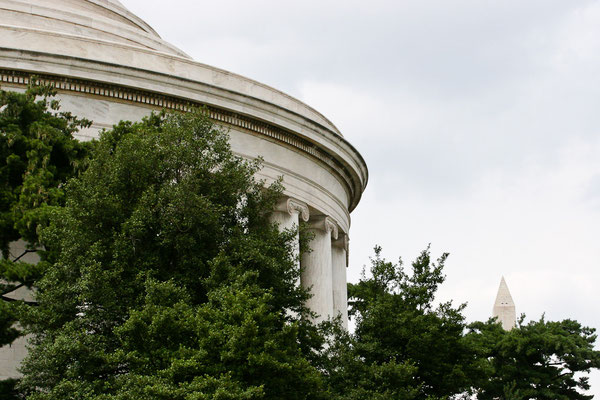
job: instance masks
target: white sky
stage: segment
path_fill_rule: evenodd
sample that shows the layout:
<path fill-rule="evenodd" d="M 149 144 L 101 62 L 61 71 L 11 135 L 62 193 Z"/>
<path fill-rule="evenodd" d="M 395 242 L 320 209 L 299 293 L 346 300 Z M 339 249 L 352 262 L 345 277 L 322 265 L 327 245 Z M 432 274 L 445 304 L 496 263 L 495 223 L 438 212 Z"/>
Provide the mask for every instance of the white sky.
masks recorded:
<path fill-rule="evenodd" d="M 191 55 L 196 60 L 253 78 L 297 97 L 326 115 L 361 153 L 369 166 L 370 180 L 359 207 L 352 213 L 350 281 L 356 281 L 375 244 L 382 245 L 387 259 L 402 257 L 407 265 L 430 242 L 434 256 L 450 252 L 446 268 L 447 280 L 440 293 L 440 299 L 468 303 L 466 314 L 469 321 L 488 319 L 502 274 L 506 279 L 519 312 L 537 320 L 545 311 L 547 320 L 573 318 L 591 327 L 600 327 L 599 303 L 600 263 L 600 1 L 528 0 L 380 1 L 331 0 L 275 1 L 121 0 L 123 4 L 154 27 L 162 37 Z M 600 372 L 592 375 L 593 393 L 600 393 Z"/>

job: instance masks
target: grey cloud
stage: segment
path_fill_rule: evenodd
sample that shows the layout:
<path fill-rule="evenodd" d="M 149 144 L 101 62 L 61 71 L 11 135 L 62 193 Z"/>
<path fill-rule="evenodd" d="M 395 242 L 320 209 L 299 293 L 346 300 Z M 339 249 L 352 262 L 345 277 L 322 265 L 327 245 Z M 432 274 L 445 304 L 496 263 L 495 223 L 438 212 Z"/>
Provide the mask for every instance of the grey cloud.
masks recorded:
<path fill-rule="evenodd" d="M 374 244 L 381 243 L 391 259 L 401 254 L 408 262 L 430 241 L 439 251 L 450 251 L 447 292 L 459 301 L 470 301 L 467 317 L 482 319 L 489 315 L 500 275 L 506 274 L 519 311 L 536 318 L 545 310 L 556 319 L 571 316 L 599 328 L 600 320 L 592 306 L 600 301 L 596 292 L 585 285 L 598 280 L 597 267 L 600 218 L 600 178 L 589 171 L 600 173 L 595 154 L 600 136 L 600 6 L 597 1 L 531 0 L 483 1 L 479 0 L 321 1 L 282 2 L 273 0 L 200 2 L 195 0 L 158 1 L 151 7 L 146 0 L 121 0 L 166 38 L 198 60 L 245 75 L 305 100 L 331 119 L 364 156 L 370 168 L 370 184 L 353 217 L 350 278 L 355 281 Z M 591 149 L 577 164 L 578 153 L 565 158 L 565 150 L 574 146 L 575 151 Z M 543 273 L 544 285 L 530 287 Z"/>
<path fill-rule="evenodd" d="M 293 81 L 301 79 L 324 79 L 385 88 L 408 85 L 436 93 L 444 90 L 456 96 L 483 87 L 503 84 L 498 78 L 517 73 L 530 73 L 535 66 L 538 47 L 543 47 L 545 38 L 552 37 L 553 26 L 579 5 L 560 1 L 496 2 L 463 1 L 443 2 L 406 1 L 402 2 L 286 2 L 264 1 L 254 2 L 224 1 L 216 3 L 181 1 L 170 12 L 141 6 L 140 0 L 126 2 L 132 9 L 137 10 L 149 20 L 171 22 L 174 28 L 167 37 L 201 61 L 231 67 L 236 72 L 294 91 Z M 182 16 L 180 9 L 188 10 Z"/>

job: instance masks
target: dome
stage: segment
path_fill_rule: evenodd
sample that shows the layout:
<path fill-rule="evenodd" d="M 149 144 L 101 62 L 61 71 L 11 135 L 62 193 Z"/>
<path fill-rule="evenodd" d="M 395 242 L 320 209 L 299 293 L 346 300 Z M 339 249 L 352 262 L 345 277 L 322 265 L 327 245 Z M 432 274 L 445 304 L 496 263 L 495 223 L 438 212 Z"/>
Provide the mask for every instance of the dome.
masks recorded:
<path fill-rule="evenodd" d="M 114 65 L 168 75 L 195 82 L 200 82 L 261 100 L 292 111 L 325 127 L 331 132 L 341 135 L 339 131 L 329 120 L 312 108 L 292 97 L 268 86 L 236 74 L 194 61 L 183 52 L 165 41 L 147 24 L 129 11 L 118 0 L 0 0 L 0 48 L 55 55 L 77 59 L 92 60 Z M 72 76 L 76 72 L 70 67 L 67 73 Z"/>
<path fill-rule="evenodd" d="M 38 0 L 34 2 L 15 0 L 6 1 L 2 0 L 2 9 L 1 24 L 16 30 L 42 31 L 49 36 L 69 36 L 77 38 L 81 41 L 89 40 L 93 41 L 98 40 L 143 48 L 162 52 L 173 55 L 189 58 L 186 54 L 163 40 L 148 24 L 130 12 L 118 0 Z"/>
<path fill-rule="evenodd" d="M 318 162 L 330 172 L 315 178 L 323 180 L 330 173 L 336 178 L 331 182 L 320 182 L 305 194 L 318 200 L 314 194 L 332 183 L 337 188 L 328 190 L 337 205 L 322 206 L 336 209 L 337 219 L 344 222 L 344 230 L 349 227 L 348 213 L 357 205 L 367 181 L 367 170 L 363 158 L 343 137 L 331 121 L 310 106 L 272 87 L 236 74 L 192 60 L 187 54 L 163 40 L 148 24 L 125 8 L 119 0 L 0 0 L 0 85 L 23 86 L 32 74 L 57 87 L 65 105 L 77 115 L 94 121 L 91 131 L 81 132 L 82 136 L 95 137 L 100 131 L 123 119 L 136 120 L 153 110 L 162 108 L 184 110 L 192 106 L 204 106 L 210 109 L 216 121 L 230 128 L 240 129 L 290 148 Z M 251 156 L 250 143 L 245 143 L 244 154 Z"/>

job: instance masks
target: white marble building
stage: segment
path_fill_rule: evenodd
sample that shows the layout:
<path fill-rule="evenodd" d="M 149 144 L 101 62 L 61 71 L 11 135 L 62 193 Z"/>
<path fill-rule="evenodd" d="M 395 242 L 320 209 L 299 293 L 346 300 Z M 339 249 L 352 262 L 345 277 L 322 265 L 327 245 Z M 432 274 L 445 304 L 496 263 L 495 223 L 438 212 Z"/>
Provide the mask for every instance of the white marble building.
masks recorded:
<path fill-rule="evenodd" d="M 0 86 L 6 90 L 23 90 L 32 74 L 57 87 L 63 108 L 94 121 L 92 128 L 80 133 L 81 138 L 95 137 L 100 129 L 110 127 L 119 120 L 138 120 L 152 110 L 169 109 L 186 110 L 195 105 L 206 105 L 213 120 L 230 130 L 232 148 L 237 154 L 250 158 L 262 155 L 265 164 L 259 178 L 271 181 L 283 175 L 286 197 L 272 216 L 282 228 L 293 227 L 301 220 L 307 221 L 315 235 L 310 254 L 303 255 L 301 284 L 311 288 L 313 296 L 308 305 L 320 315 L 319 320 L 341 313 L 346 322 L 346 275 L 350 213 L 356 206 L 367 183 L 368 173 L 364 160 L 328 119 L 307 105 L 284 93 L 255 81 L 193 60 L 183 52 L 162 40 L 150 26 L 129 11 L 117 0 L 0 0 Z M 24 353 L 22 343 L 0 351 L 0 378 L 14 375 L 16 365 Z"/>

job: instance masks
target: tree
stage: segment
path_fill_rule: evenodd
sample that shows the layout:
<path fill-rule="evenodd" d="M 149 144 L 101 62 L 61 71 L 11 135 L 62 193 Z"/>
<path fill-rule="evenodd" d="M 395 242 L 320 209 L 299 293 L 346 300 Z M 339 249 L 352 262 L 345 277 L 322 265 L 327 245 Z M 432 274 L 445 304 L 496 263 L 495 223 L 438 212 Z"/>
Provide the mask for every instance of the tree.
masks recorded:
<path fill-rule="evenodd" d="M 416 399 L 419 393 L 419 385 L 414 378 L 417 369 L 411 361 L 397 359 L 393 357 L 383 361 L 374 361 L 372 357 L 365 357 L 367 345 L 363 342 L 359 342 L 355 336 L 340 329 L 333 329 L 334 333 L 328 347 L 323 368 L 330 392 L 329 398 L 339 400 L 360 400 L 364 399 L 383 400 L 409 400 Z"/>
<path fill-rule="evenodd" d="M 578 321 L 566 320 L 558 322 L 546 321 L 543 316 L 539 321 L 531 321 L 524 325 L 524 314 L 514 329 L 506 331 L 494 320 L 473 323 L 469 327 L 467 338 L 478 351 L 482 370 L 486 371 L 485 375 L 476 382 L 478 400 L 490 399 L 523 400 L 527 399 L 562 400 L 590 399 L 594 396 L 584 394 L 579 391 L 589 389 L 588 377 L 580 374 L 589 373 L 592 368 L 600 368 L 600 352 L 593 349 L 596 338 L 595 330 L 582 326 Z"/>
<path fill-rule="evenodd" d="M 472 354 L 463 339 L 465 324 L 462 312 L 464 305 L 454 308 L 450 302 L 434 307 L 433 303 L 436 291 L 445 278 L 442 272 L 447 254 L 442 255 L 436 263 L 432 262 L 429 249 L 424 250 L 412 264 L 411 275 L 405 272 L 400 261 L 397 265 L 381 258 L 381 247 L 375 247 L 375 257 L 371 260 L 370 277 L 363 276 L 358 284 L 349 284 L 350 315 L 356 318 L 356 330 L 354 335 L 345 339 L 347 344 L 334 349 L 334 359 L 345 363 L 331 374 L 333 383 L 343 398 L 419 399 L 440 398 L 461 393 L 470 387 L 470 379 Z M 346 383 L 350 381 L 355 382 L 351 387 Z"/>
<path fill-rule="evenodd" d="M 349 285 L 350 315 L 357 321 L 354 334 L 343 331 L 334 321 L 315 328 L 304 305 L 308 292 L 295 286 L 299 276 L 292 246 L 295 232 L 280 232 L 267 218 L 283 189 L 278 181 L 270 185 L 254 180 L 261 161 L 247 162 L 231 154 L 226 133 L 212 125 L 203 113 L 153 115 L 138 123 L 123 122 L 104 134 L 95 146 L 74 141 L 72 134 L 89 123 L 58 111 L 58 103 L 51 100 L 52 89 L 32 86 L 24 94 L 0 92 L 0 174 L 3 183 L 0 210 L 3 259 L 0 265 L 3 299 L 0 303 L 0 344 L 9 342 L 22 333 L 14 327 L 17 318 L 32 335 L 32 349 L 23 367 L 24 377 L 16 394 L 11 381 L 0 384 L 0 394 L 35 400 L 68 399 L 108 400 L 127 399 L 397 399 L 401 400 L 455 398 L 474 389 L 480 399 L 589 399 L 579 391 L 590 387 L 584 373 L 600 366 L 600 352 L 593 350 L 596 334 L 576 321 L 521 323 L 508 333 L 493 321 L 473 323 L 465 336 L 464 305 L 456 307 L 449 302 L 434 306 L 436 290 L 444 281 L 443 268 L 447 255 L 432 263 L 429 247 L 416 258 L 410 273 L 381 257 L 381 248 L 376 247 L 368 279 L 365 272 L 359 284 Z M 29 243 L 28 251 L 39 251 L 43 261 L 35 266 L 9 258 L 9 244 L 21 237 Z M 36 285 L 36 308 L 6 297 L 14 288 Z"/>
<path fill-rule="evenodd" d="M 66 207 L 52 210 L 50 227 L 43 231 L 41 244 L 51 244 L 58 249 L 37 288 L 38 306 L 28 310 L 23 320 L 34 345 L 23 365 L 22 389 L 30 400 L 75 398 L 82 399 L 292 399 L 319 398 L 323 392 L 321 375 L 312 363 L 323 341 L 317 329 L 309 321 L 304 303 L 309 294 L 294 284 L 299 277 L 292 251 L 294 232 L 281 232 L 267 218 L 282 190 L 279 182 L 269 185 L 254 179 L 261 161 L 246 161 L 232 154 L 226 134 L 212 124 L 203 112 L 152 115 L 139 123 L 123 122 L 102 134 L 87 171 L 68 183 Z"/>
<path fill-rule="evenodd" d="M 73 136 L 79 129 L 89 126 L 89 121 L 77 118 L 67 112 L 61 112 L 59 100 L 53 99 L 57 92 L 51 87 L 38 84 L 34 78 L 24 93 L 0 90 L 0 249 L 2 256 L 0 263 L 0 346 L 12 343 L 22 333 L 16 324 L 18 320 L 17 301 L 11 294 L 18 288 L 31 287 L 40 276 L 44 263 L 37 265 L 25 262 L 23 258 L 28 252 L 36 252 L 39 248 L 39 229 L 47 224 L 49 211 L 64 204 L 64 192 L 62 187 L 69 178 L 75 176 L 84 168 L 92 143 L 80 143 Z M 10 244 L 20 239 L 26 240 L 27 248 L 16 254 L 11 254 Z M 1 382 L 0 393 L 5 399 L 12 390 L 13 382 Z"/>

